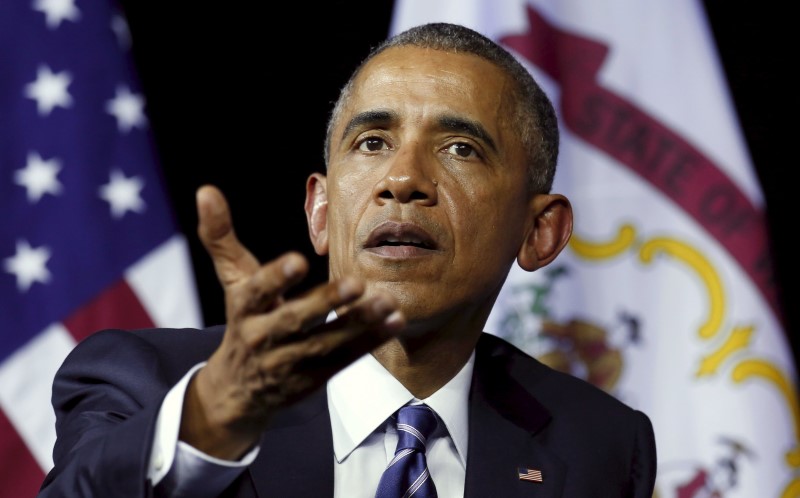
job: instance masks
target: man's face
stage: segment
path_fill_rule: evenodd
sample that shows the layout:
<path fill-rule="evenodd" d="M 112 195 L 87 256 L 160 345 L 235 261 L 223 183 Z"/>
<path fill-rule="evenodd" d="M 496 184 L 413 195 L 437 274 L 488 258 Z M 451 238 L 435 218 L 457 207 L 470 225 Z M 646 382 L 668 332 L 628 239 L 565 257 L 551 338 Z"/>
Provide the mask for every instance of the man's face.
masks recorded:
<path fill-rule="evenodd" d="M 318 252 L 328 252 L 331 278 L 353 275 L 365 280 L 368 291 L 382 288 L 395 295 L 410 324 L 461 314 L 487 315 L 532 222 L 523 149 L 508 119 L 512 109 L 510 82 L 496 66 L 475 56 L 410 47 L 395 47 L 376 56 L 360 73 L 352 96 L 332 131 L 327 180 L 321 180 L 327 193 L 327 216 L 322 245 L 315 241 Z"/>

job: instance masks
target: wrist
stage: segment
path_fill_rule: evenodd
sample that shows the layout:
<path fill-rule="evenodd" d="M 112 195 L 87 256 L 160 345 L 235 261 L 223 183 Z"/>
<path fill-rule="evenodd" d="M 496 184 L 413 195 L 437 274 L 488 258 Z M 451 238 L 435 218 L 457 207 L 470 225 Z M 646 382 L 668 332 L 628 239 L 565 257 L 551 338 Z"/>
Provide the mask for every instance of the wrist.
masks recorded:
<path fill-rule="evenodd" d="M 207 455 L 226 460 L 238 460 L 257 444 L 261 431 L 251 422 L 247 422 L 224 396 L 220 397 L 214 388 L 209 386 L 206 368 L 204 366 L 191 380 L 185 394 L 179 435 L 179 439 Z"/>

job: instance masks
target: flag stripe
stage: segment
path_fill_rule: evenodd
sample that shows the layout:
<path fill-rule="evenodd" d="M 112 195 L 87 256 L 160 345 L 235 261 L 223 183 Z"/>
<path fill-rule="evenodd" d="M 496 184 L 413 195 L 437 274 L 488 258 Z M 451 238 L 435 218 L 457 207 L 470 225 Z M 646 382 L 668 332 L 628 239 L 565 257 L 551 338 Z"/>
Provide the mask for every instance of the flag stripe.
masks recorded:
<path fill-rule="evenodd" d="M 54 324 L 35 337 L 0 365 L 0 406 L 16 429 L 43 470 L 49 470 L 52 466 L 52 447 L 55 440 L 55 416 L 50 405 L 53 379 L 56 371 L 75 344 L 75 340 L 61 324 Z"/>
<path fill-rule="evenodd" d="M 65 326 L 78 342 L 92 333 L 105 328 L 124 328 L 128 329 L 152 327 L 154 323 L 126 281 L 124 279 L 116 282 L 86 305 L 80 308 L 63 322 Z"/>
<path fill-rule="evenodd" d="M 562 88 L 561 107 L 564 125 L 582 139 L 608 154 L 669 197 L 720 243 L 739 264 L 759 289 L 777 317 L 782 319 L 772 268 L 764 214 L 727 175 L 723 170 L 686 139 L 625 97 L 601 86 L 598 80 L 598 73 L 606 62 L 610 49 L 607 45 L 559 29 L 533 8 L 527 6 L 528 28 L 523 34 L 502 36 L 500 41 L 556 80 Z"/>
<path fill-rule="evenodd" d="M 186 239 L 182 234 L 176 234 L 149 253 L 125 273 L 126 280 L 156 325 L 174 327 L 195 327 L 203 322 L 199 306 L 186 306 L 187 302 L 195 303 L 199 302 L 190 259 L 186 255 L 190 253 Z"/>
<path fill-rule="evenodd" d="M 2 490 L 0 490 L 0 496 L 15 497 L 30 497 L 35 496 L 44 477 L 44 473 L 28 450 L 25 444 L 1 410 L 0 413 L 0 463 L 0 483 L 2 483 Z"/>

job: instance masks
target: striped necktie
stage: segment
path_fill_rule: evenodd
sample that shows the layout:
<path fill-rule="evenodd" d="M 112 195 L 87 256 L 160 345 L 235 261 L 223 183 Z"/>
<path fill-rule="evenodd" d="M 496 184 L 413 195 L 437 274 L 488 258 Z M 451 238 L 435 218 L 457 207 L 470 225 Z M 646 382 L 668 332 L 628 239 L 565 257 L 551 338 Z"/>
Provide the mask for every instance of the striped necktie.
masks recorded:
<path fill-rule="evenodd" d="M 425 454 L 427 438 L 432 434 L 437 425 L 437 419 L 433 410 L 426 405 L 406 405 L 397 412 L 397 427 L 398 441 L 394 458 L 390 461 L 381 478 L 375 498 L 437 498 L 437 492 L 433 481 L 430 477 Z"/>

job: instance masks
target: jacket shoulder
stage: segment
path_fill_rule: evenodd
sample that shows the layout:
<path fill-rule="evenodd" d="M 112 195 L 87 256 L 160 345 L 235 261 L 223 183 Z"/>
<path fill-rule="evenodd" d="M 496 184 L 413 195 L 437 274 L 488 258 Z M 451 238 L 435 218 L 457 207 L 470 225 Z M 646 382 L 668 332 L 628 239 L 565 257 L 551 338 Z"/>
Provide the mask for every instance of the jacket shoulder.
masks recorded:
<path fill-rule="evenodd" d="M 529 393 L 552 411 L 586 413 L 587 408 L 599 409 L 615 415 L 614 419 L 623 416 L 631 416 L 636 410 L 618 398 L 585 380 L 570 374 L 551 368 L 504 339 L 485 332 L 479 341 L 476 362 L 482 357 L 482 363 L 500 371 L 514 379 Z"/>
<path fill-rule="evenodd" d="M 200 361 L 205 361 L 220 343 L 224 330 L 224 326 L 215 326 L 202 329 L 186 328 L 155 328 L 128 330 L 118 329 L 102 329 L 83 339 L 70 351 L 61 367 L 61 371 L 75 368 L 89 375 L 89 371 L 102 372 L 138 370 L 142 375 L 148 371 L 151 376 L 155 369 L 169 381 L 179 379 L 187 370 Z"/>

